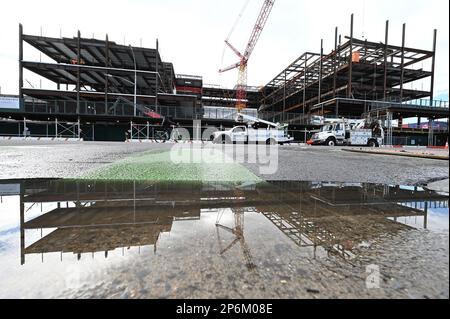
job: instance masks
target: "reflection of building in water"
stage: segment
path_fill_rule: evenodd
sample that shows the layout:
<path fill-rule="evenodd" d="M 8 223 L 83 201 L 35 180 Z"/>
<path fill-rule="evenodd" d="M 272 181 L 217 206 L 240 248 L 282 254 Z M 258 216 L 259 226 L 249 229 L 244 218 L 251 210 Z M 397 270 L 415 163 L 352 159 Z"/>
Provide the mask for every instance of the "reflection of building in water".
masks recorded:
<path fill-rule="evenodd" d="M 394 233 L 412 228 L 398 221 L 400 217 L 423 217 L 423 228 L 427 229 L 428 208 L 435 207 L 448 207 L 448 197 L 416 187 L 387 186 L 368 184 L 318 183 L 305 184 L 299 183 L 280 182 L 272 184 L 280 189 L 272 195 L 274 200 L 273 207 L 261 209 L 261 212 L 275 225 L 298 245 L 302 247 L 313 247 L 316 254 L 318 248 L 325 249 L 327 253 L 337 255 L 346 259 L 351 259 L 355 256 L 353 250 L 360 244 L 374 239 L 382 235 Z"/>
<path fill-rule="evenodd" d="M 221 183 L 174 183 L 81 181 L 59 180 L 21 181 L 21 260 L 24 264 L 26 254 L 61 252 L 72 252 L 80 256 L 85 253 L 106 252 L 121 248 L 151 246 L 155 248 L 161 233 L 170 232 L 174 221 L 200 219 L 201 211 L 215 211 L 230 207 L 235 213 L 252 210 L 261 213 L 299 246 L 321 249 L 348 259 L 352 257 L 354 246 L 384 234 L 393 233 L 410 227 L 396 221 L 404 216 L 422 216 L 426 227 L 428 205 L 439 203 L 448 208 L 448 198 L 419 188 L 408 189 L 399 187 L 358 184 L 320 184 L 297 182 L 278 182 L 242 185 Z M 230 228 L 244 249 L 244 256 L 249 257 L 249 251 L 244 239 L 243 221 L 244 215 L 239 213 L 235 228 Z M 53 231 L 25 248 L 25 230 L 48 229 Z M 27 211 L 43 203 L 52 203 L 54 208 L 32 219 L 27 218 Z M 246 261 L 251 267 L 250 257 Z M 424 209 L 419 205 L 425 202 Z"/>
<path fill-rule="evenodd" d="M 200 207 L 197 201 L 189 200 L 190 196 L 179 196 L 186 199 L 174 199 L 174 191 L 152 183 L 143 183 L 137 184 L 133 182 L 125 183 L 51 180 L 25 182 L 22 195 L 21 206 L 22 261 L 24 263 L 26 254 L 58 252 L 72 252 L 78 254 L 104 251 L 106 257 L 108 252 L 118 248 L 129 247 L 156 246 L 158 240 L 161 233 L 170 232 L 174 220 L 200 219 Z M 30 208 L 43 203 L 53 203 L 57 206 L 50 211 L 25 222 L 26 209 L 25 204 Z M 33 229 L 55 229 L 54 231 L 25 248 L 25 230 Z M 178 191 L 182 194 L 184 188 L 179 186 Z"/>

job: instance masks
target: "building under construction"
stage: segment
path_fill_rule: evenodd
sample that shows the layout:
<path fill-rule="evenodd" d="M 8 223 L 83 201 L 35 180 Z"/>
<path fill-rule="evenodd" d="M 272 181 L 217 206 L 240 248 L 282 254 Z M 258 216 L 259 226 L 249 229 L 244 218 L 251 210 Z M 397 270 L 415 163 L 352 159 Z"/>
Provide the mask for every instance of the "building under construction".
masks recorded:
<path fill-rule="evenodd" d="M 123 140 L 131 125 L 146 125 L 151 128 L 158 127 L 166 116 L 183 126 L 190 127 L 195 120 L 202 120 L 202 125 L 233 126 L 236 114 L 236 89 L 225 89 L 219 86 L 204 84 L 201 76 L 180 75 L 175 72 L 174 64 L 162 60 L 156 41 L 156 49 L 142 48 L 116 44 L 107 38 L 103 40 L 83 38 L 79 32 L 74 38 L 54 38 L 24 34 L 21 24 L 19 30 L 19 106 L 15 108 L 0 107 L 0 118 L 4 118 L 1 127 L 0 135 L 58 135 L 58 125 L 63 125 L 59 131 L 70 132 L 87 140 Z M 311 120 L 316 117 L 345 117 L 358 118 L 370 116 L 383 119 L 388 131 L 386 144 L 443 145 L 448 133 L 448 102 L 434 101 L 434 90 L 436 46 L 436 29 L 430 50 L 405 47 L 405 25 L 403 29 L 403 41 L 399 44 L 389 43 L 389 22 L 386 23 L 386 37 L 384 43 L 354 38 L 352 15 L 349 37 L 341 38 L 336 27 L 334 49 L 329 53 L 323 52 L 323 45 L 318 53 L 308 52 L 304 53 L 263 87 L 247 87 L 247 113 L 275 122 L 287 122 L 297 140 L 302 141 L 306 132 L 313 132 L 317 123 Z M 24 69 L 52 82 L 53 88 L 35 88 L 24 76 Z M 24 43 L 31 46 L 53 62 L 30 61 L 24 55 Z M 428 128 L 403 128 L 404 118 L 427 118 Z M 406 86 L 419 81 L 430 81 L 429 90 L 412 90 Z M 433 122 L 439 119 L 447 119 L 447 128 L 434 129 Z M 423 69 L 423 63 L 431 65 L 430 69 Z"/>
<path fill-rule="evenodd" d="M 334 50 L 326 55 L 323 51 L 323 40 L 319 53 L 306 52 L 281 72 L 262 89 L 260 113 L 269 120 L 287 122 L 293 124 L 312 125 L 312 116 L 324 118 L 358 118 L 369 116 L 385 119 L 386 126 L 391 129 L 389 140 L 393 142 L 394 135 L 415 135 L 419 140 L 421 135 L 428 134 L 428 145 L 445 144 L 444 136 L 448 133 L 448 102 L 434 100 L 435 63 L 437 30 L 434 30 L 432 51 L 405 47 L 406 25 L 403 24 L 402 43 L 398 45 L 389 43 L 389 21 L 386 22 L 385 39 L 384 43 L 358 39 L 353 36 L 353 14 L 351 20 L 350 36 L 345 38 L 345 43 L 335 28 L 335 41 Z M 435 126 L 433 122 L 438 119 L 447 118 L 446 132 L 421 131 L 403 130 L 403 122 L 405 118 L 426 118 L 431 129 Z M 430 81 L 430 90 L 407 89 L 406 85 L 419 81 Z M 423 64 L 428 62 L 431 66 L 429 70 L 423 69 Z M 392 124 L 395 119 L 398 123 L 394 129 Z"/>

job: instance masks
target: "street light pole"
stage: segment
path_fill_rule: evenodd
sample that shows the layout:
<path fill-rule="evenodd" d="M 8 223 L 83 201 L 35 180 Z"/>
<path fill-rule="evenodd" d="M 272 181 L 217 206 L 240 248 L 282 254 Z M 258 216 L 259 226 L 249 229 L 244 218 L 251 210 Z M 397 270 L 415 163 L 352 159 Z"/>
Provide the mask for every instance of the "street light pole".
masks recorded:
<path fill-rule="evenodd" d="M 135 56 L 133 48 L 130 44 L 129 46 L 130 48 L 133 56 L 134 64 L 135 75 L 134 86 L 134 117 L 136 117 L 137 109 L 136 111 L 137 105 L 137 69 Z"/>

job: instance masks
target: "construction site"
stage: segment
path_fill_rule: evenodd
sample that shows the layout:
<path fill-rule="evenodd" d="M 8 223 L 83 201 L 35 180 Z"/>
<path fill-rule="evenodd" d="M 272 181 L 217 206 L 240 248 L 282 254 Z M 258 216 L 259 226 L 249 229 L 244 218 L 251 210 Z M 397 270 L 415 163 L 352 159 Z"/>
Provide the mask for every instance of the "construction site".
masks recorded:
<path fill-rule="evenodd" d="M 105 28 L 93 30 L 99 35 L 108 27 L 108 34 L 97 38 L 85 31 L 57 37 L 34 32 L 32 19 L 12 19 L 18 27 L 18 60 L 17 93 L 0 95 L 0 298 L 97 299 L 183 299 L 184 307 L 194 299 L 252 300 L 343 299 L 449 299 L 449 212 L 449 154 L 448 147 L 449 117 L 448 83 L 442 83 L 441 32 L 428 23 L 419 42 L 414 29 L 385 20 L 385 14 L 395 11 L 389 0 L 368 0 L 373 6 L 391 10 L 377 14 L 383 41 L 363 36 L 356 28 L 357 15 L 342 9 L 342 20 L 323 18 L 319 22 L 332 32 L 313 40 L 317 47 L 295 46 L 295 59 L 267 59 L 271 54 L 257 56 L 265 32 L 271 31 L 270 49 L 275 49 L 274 35 L 285 41 L 278 30 L 266 28 L 287 18 L 292 5 L 271 0 L 256 0 L 256 22 L 240 30 L 237 26 L 250 0 L 242 0 L 243 8 L 231 30 L 243 33 L 244 47 L 231 32 L 222 44 L 235 63 L 227 66 L 222 62 L 214 71 L 219 80 L 210 84 L 210 64 L 200 65 L 191 56 L 207 53 L 193 45 L 187 50 L 183 41 L 191 41 L 194 27 L 180 24 L 176 38 L 161 37 L 150 44 L 130 45 L 118 40 L 111 24 L 117 14 L 107 18 L 79 9 Z M 160 10 L 164 22 L 176 20 L 182 5 L 130 1 L 123 9 L 123 15 Z M 230 19 L 223 12 L 222 2 L 208 18 L 218 24 Z M 188 4 L 196 19 L 207 4 Z M 171 40 L 177 49 L 168 57 L 161 47 Z M 197 40 L 212 39 L 200 19 L 202 33 Z M 145 30 L 153 34 L 154 22 L 145 20 Z M 73 30 L 86 30 L 86 25 L 80 21 Z M 235 75 L 227 86 L 223 74 Z M 324 0 L 330 10 L 336 3 Z M 278 14 L 271 10 L 280 4 Z"/>
<path fill-rule="evenodd" d="M 265 85 L 258 87 L 247 86 L 247 65 L 275 1 L 265 1 L 246 49 L 242 54 L 227 41 L 227 45 L 239 56 L 240 62 L 219 72 L 239 69 L 239 80 L 234 88 L 225 88 L 219 84 L 213 85 L 203 83 L 202 75 L 184 75 L 176 73 L 176 61 L 162 61 L 157 40 L 154 48 L 144 48 L 121 45 L 107 39 L 83 38 L 80 32 L 72 38 L 55 38 L 26 34 L 19 25 L 19 96 L 4 96 L 0 114 L 2 118 L 0 135 L 19 137 L 66 137 L 94 141 L 122 141 L 128 139 L 152 139 L 165 118 L 191 131 L 199 124 L 203 130 L 210 126 L 223 128 L 235 126 L 238 112 L 268 121 L 289 124 L 290 135 L 298 142 L 305 142 L 330 118 L 364 119 L 369 118 L 380 120 L 386 131 L 384 145 L 444 146 L 447 142 L 449 101 L 435 100 L 434 93 L 437 30 L 430 30 L 430 46 L 426 48 L 405 47 L 406 25 L 403 25 L 402 43 L 390 43 L 389 38 L 389 20 L 385 26 L 385 41 L 381 43 L 354 37 L 353 14 L 350 19 L 350 28 L 341 34 L 336 26 L 334 50 L 324 53 L 323 46 L 302 54 Z M 24 71 L 33 73 L 52 83 L 52 88 L 35 88 L 24 76 Z M 32 61 L 24 54 L 26 46 L 51 59 L 52 63 Z M 415 89 L 414 84 L 425 82 L 430 89 Z M 416 123 L 403 121 L 414 118 Z M 423 64 L 431 66 L 424 70 Z"/>

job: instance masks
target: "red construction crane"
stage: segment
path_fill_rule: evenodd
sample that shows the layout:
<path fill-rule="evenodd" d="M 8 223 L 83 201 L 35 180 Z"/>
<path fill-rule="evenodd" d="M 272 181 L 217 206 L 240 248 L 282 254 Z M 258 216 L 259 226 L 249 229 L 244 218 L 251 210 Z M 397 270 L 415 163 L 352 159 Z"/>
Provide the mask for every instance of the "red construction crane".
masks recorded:
<path fill-rule="evenodd" d="M 265 0 L 247 45 L 246 49 L 242 55 L 234 46 L 229 43 L 228 39 L 224 41 L 229 48 L 240 58 L 239 62 L 228 67 L 218 71 L 221 73 L 237 68 L 239 69 L 239 74 L 238 81 L 236 89 L 236 106 L 239 111 L 246 108 L 247 78 L 247 67 L 248 61 L 254 49 L 259 38 L 268 19 L 270 13 L 273 7 L 275 0 Z"/>

